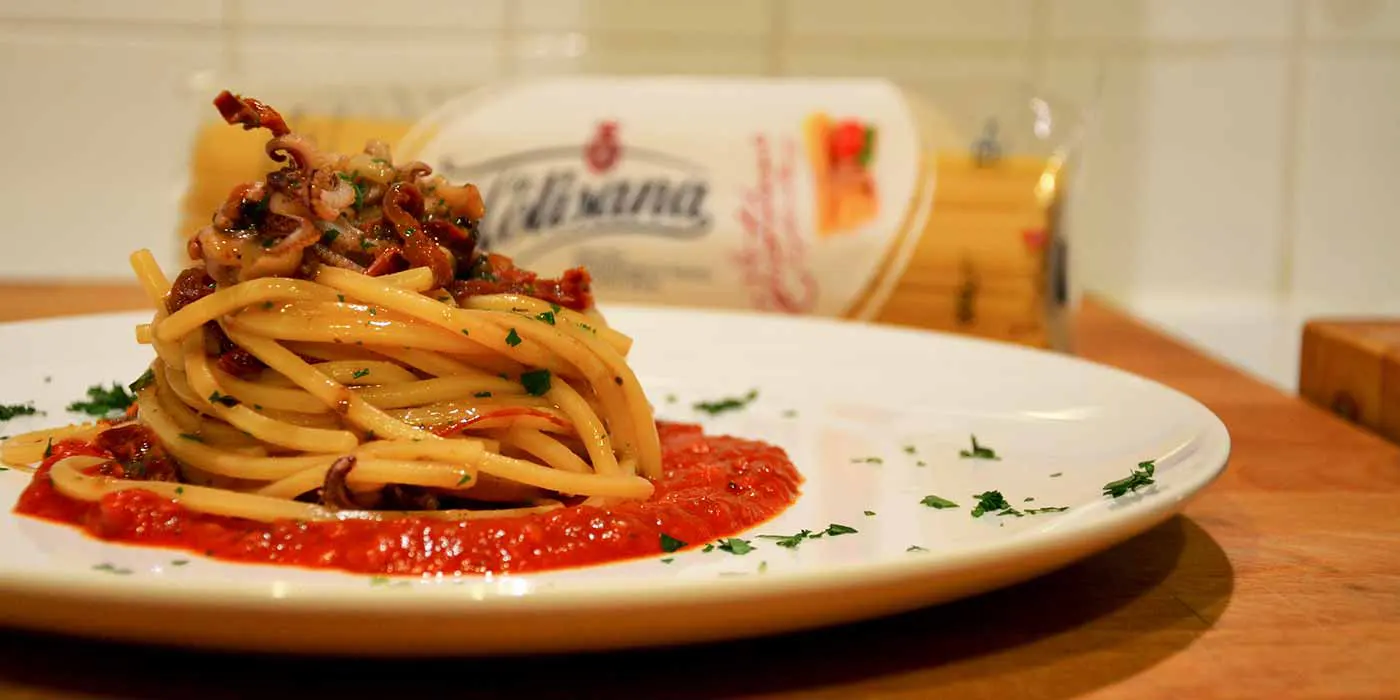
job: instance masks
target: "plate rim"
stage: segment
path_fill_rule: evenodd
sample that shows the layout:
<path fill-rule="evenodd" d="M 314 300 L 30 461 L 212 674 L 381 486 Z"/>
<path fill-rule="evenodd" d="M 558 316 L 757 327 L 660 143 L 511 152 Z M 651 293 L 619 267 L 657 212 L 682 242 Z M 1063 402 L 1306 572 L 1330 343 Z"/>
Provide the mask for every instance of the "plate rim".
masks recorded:
<path fill-rule="evenodd" d="M 617 312 L 647 315 L 741 319 L 745 321 L 823 327 L 839 332 L 875 332 L 1027 356 L 1050 357 L 1178 397 L 1202 422 L 1191 442 L 1201 448 L 1191 459 L 1201 465 L 1176 494 L 1146 493 L 1130 496 L 1140 501 L 1105 522 L 1100 520 L 1081 526 L 1025 533 L 1006 541 L 991 541 L 960 548 L 950 556 L 916 557 L 870 562 L 830 564 L 814 569 L 698 579 L 672 579 L 660 584 L 648 578 L 594 580 L 579 584 L 535 586 L 523 594 L 488 590 L 503 582 L 550 572 L 464 577 L 445 585 L 433 585 L 434 578 L 395 577 L 422 585 L 353 589 L 342 582 L 192 581 L 164 578 L 99 578 L 85 571 L 34 575 L 0 571 L 0 593 L 17 592 L 91 604 L 148 604 L 156 595 L 167 608 L 286 613 L 289 607 L 306 614 L 366 613 L 365 601 L 374 600 L 373 615 L 394 615 L 430 612 L 456 617 L 603 607 L 619 604 L 706 604 L 742 598 L 760 598 L 826 589 L 842 589 L 945 574 L 996 561 L 1016 561 L 1036 551 L 1070 546 L 1110 531 L 1089 553 L 1101 551 L 1131 538 L 1172 517 L 1212 485 L 1227 469 L 1232 451 L 1231 435 L 1221 418 L 1196 398 L 1161 382 L 1120 368 L 1059 351 L 938 330 L 883 324 L 855 319 L 777 314 L 772 312 L 635 304 L 599 304 L 604 315 Z M 151 312 L 139 309 L 0 322 L 0 333 L 136 319 Z M 166 549 L 103 541 L 106 545 L 150 551 Z M 471 606 L 444 606 L 471 598 Z M 22 518 L 8 509 L 0 517 Z M 283 566 L 251 564 L 273 570 Z"/>

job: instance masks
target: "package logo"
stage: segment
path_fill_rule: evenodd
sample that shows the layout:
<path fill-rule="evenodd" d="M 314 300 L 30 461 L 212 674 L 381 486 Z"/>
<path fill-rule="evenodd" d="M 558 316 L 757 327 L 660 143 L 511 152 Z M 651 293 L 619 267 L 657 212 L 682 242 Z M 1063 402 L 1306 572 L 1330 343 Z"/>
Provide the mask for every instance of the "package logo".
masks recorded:
<path fill-rule="evenodd" d="M 835 120 L 825 113 L 817 112 L 806 118 L 803 131 L 816 190 L 814 218 L 818 235 L 829 236 L 850 233 L 879 216 L 878 185 L 871 170 L 877 151 L 877 131 L 873 126 L 854 119 Z"/>
<path fill-rule="evenodd" d="M 487 213 L 479 228 L 482 246 L 505 252 L 524 265 L 562 247 L 607 237 L 648 236 L 676 239 L 695 239 L 712 232 L 711 176 L 703 165 L 658 149 L 624 144 L 624 126 L 614 119 L 596 122 L 590 135 L 571 145 L 536 147 L 464 165 L 451 156 L 442 157 L 436 169 L 450 179 L 477 182 L 483 194 Z"/>

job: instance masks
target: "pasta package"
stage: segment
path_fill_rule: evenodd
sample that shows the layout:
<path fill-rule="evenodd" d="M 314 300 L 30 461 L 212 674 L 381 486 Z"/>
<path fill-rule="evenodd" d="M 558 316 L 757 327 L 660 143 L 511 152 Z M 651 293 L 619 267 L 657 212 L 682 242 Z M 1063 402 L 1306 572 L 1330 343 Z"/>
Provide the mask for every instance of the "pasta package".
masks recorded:
<path fill-rule="evenodd" d="M 1031 95 L 1004 114 L 967 116 L 889 81 L 866 79 L 709 78 L 572 76 L 500 84 L 469 91 L 412 120 L 304 117 L 294 126 L 338 150 L 358 150 L 366 134 L 395 139 L 394 150 L 450 178 L 478 183 L 487 206 L 478 242 L 547 275 L 585 265 L 600 296 L 612 302 L 818 315 L 947 331 L 1047 348 L 1068 349 L 1065 314 L 1071 304 L 1066 238 L 1060 222 L 1070 169 L 1072 119 L 1049 113 L 1049 103 Z M 221 131 L 218 140 L 201 137 L 194 152 L 195 183 L 190 192 L 191 212 L 208 212 L 241 172 L 266 165 L 222 157 L 223 151 L 248 153 Z"/>

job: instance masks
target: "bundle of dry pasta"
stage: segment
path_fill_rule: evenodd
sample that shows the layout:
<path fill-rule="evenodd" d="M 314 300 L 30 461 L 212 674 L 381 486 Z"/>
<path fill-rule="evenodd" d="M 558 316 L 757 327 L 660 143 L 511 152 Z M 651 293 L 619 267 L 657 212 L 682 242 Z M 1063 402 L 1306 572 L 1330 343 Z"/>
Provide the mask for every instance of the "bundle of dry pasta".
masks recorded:
<path fill-rule="evenodd" d="M 335 143 L 373 132 L 397 139 L 396 149 L 480 186 L 492 214 L 481 228 L 481 244 L 548 275 L 572 265 L 588 265 L 601 294 L 614 302 L 745 309 L 844 317 L 969 334 L 1042 347 L 1067 348 L 1067 245 L 1060 223 L 1069 169 L 1067 142 L 1075 120 L 1050 112 L 1043 100 L 1029 100 L 1054 140 L 1015 138 L 1010 129 L 976 132 L 994 114 L 952 119 L 959 105 L 940 103 L 883 81 L 745 78 L 719 79 L 572 77 L 496 86 L 460 97 L 417 119 L 388 120 L 361 115 L 327 116 L 312 109 L 300 122 Z M 214 126 L 200 132 L 192 160 L 191 223 L 238 177 L 257 168 L 237 134 Z"/>

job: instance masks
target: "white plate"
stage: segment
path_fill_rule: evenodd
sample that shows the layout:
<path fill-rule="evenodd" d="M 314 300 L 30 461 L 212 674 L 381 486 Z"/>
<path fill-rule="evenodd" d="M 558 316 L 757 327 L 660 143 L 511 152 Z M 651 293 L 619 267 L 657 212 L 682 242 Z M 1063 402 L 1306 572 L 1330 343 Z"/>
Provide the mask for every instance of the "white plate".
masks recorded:
<path fill-rule="evenodd" d="M 585 569 L 528 575 L 430 579 L 389 585 L 366 576 L 217 562 L 179 552 L 106 544 L 61 527 L 8 513 L 29 475 L 11 469 L 0 477 L 0 623 L 77 634 L 223 648 L 392 655 L 509 653 L 613 648 L 735 638 L 845 622 L 942 602 L 1028 579 L 1120 542 L 1168 518 L 1223 471 L 1229 451 L 1228 431 L 1208 409 L 1172 389 L 1119 371 L 1056 354 L 938 334 L 833 321 L 615 306 L 607 311 L 611 324 L 634 337 L 633 364 L 662 418 L 703 422 L 708 432 L 759 438 L 785 447 L 807 481 L 793 508 L 742 537 L 848 525 L 860 532 L 806 542 L 792 550 L 758 538 L 751 554 L 684 552 L 668 565 L 655 558 Z M 0 403 L 33 400 L 49 415 L 0 424 L 7 434 L 75 420 L 62 409 L 94 382 L 131 381 L 148 364 L 148 349 L 133 343 L 133 326 L 148 314 L 120 314 L 0 326 L 7 361 L 0 366 Z M 971 518 L 972 494 L 999 489 L 1015 507 L 1067 506 L 1065 513 Z M 1117 500 L 1104 496 L 1101 487 L 1155 458 L 1156 485 Z M 694 401 L 744 393 L 755 387 L 760 397 L 745 410 L 708 419 L 689 408 Z M 1001 456 L 1000 461 L 961 459 L 973 433 Z M 919 503 L 929 493 L 957 501 L 961 508 L 937 510 Z"/>

